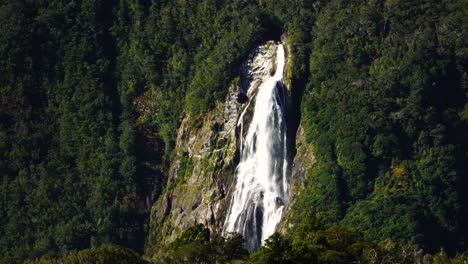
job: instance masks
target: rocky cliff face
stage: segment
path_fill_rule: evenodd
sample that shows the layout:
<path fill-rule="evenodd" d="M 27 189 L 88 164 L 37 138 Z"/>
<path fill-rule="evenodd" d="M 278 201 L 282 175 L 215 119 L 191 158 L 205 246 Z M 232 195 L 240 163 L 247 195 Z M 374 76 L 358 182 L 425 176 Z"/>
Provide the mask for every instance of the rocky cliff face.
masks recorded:
<path fill-rule="evenodd" d="M 201 127 L 197 128 L 192 125 L 194 123 L 190 116 L 186 117 L 179 128 L 176 145 L 176 153 L 169 170 L 168 184 L 164 193 L 152 208 L 148 247 L 172 241 L 179 233 L 194 223 L 203 223 L 213 232 L 221 232 L 230 202 L 230 194 L 232 193 L 234 172 L 237 165 L 240 147 L 247 131 L 253 108 L 255 96 L 259 86 L 263 81 L 273 74 L 276 68 L 275 55 L 277 44 L 271 41 L 253 50 L 249 60 L 241 67 L 241 76 L 229 88 L 229 93 L 223 101 L 219 102 L 214 110 L 204 116 Z M 293 178 L 301 172 L 294 173 L 295 169 L 293 165 Z M 241 117 L 244 122 L 238 122 Z"/>
<path fill-rule="evenodd" d="M 282 220 L 278 227 L 278 232 L 285 233 L 290 226 L 291 228 L 291 224 L 289 221 L 291 212 L 291 208 L 294 204 L 295 199 L 300 192 L 303 188 L 303 181 L 306 175 L 307 171 L 311 168 L 315 161 L 315 158 L 312 151 L 312 145 L 306 142 L 303 128 L 299 124 L 296 135 L 295 148 L 296 152 L 292 163 L 291 172 L 289 202 L 285 208 Z"/>

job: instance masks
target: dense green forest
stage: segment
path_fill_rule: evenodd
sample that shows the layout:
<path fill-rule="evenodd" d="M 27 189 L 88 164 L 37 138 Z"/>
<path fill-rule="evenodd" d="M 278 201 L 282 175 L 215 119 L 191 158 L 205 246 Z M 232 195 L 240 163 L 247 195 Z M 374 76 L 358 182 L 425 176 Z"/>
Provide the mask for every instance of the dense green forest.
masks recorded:
<path fill-rule="evenodd" d="M 468 130 L 467 43 L 468 2 L 464 0 L 283 0 L 232 1 L 228 0 L 114 0 L 110 1 L 90 0 L 2 0 L 0 4 L 0 208 L 0 255 L 19 261 L 47 255 L 73 259 L 73 251 L 113 243 L 143 253 L 149 219 L 149 208 L 164 190 L 178 127 L 183 116 L 192 116 L 193 125 L 226 94 L 228 85 L 239 73 L 239 67 L 253 47 L 267 40 L 286 35 L 291 54 L 288 76 L 293 104 L 301 106 L 290 110 L 290 128 L 296 128 L 301 121 L 317 161 L 308 172 L 292 211 L 291 222 L 295 224 L 286 237 L 277 234 L 252 260 L 258 263 L 294 263 L 300 255 L 325 263 L 356 261 L 365 249 L 378 248 L 377 243 L 386 239 L 411 244 L 435 254 L 442 248 L 453 256 L 467 249 Z M 87 251 L 81 254 L 123 254 L 140 258 L 134 252 L 108 246 L 109 250 Z M 349 245 L 325 243 L 335 231 L 350 238 Z M 217 238 L 215 255 L 239 242 Z M 182 239 L 166 248 L 168 254 L 193 241 Z M 321 222 L 305 233 L 304 228 L 318 215 Z M 207 246 L 212 243 L 200 226 Z M 388 247 L 380 247 L 382 254 L 391 254 Z M 367 245 L 347 250 L 355 243 Z M 276 252 L 286 252 L 280 257 L 270 255 Z"/>
<path fill-rule="evenodd" d="M 308 138 L 313 144 L 318 162 L 310 172 L 306 184 L 306 193 L 302 196 L 298 207 L 314 208 L 333 222 L 339 222 L 345 225 L 361 227 L 369 238 L 376 240 L 391 238 L 416 243 L 431 251 L 443 247 L 451 250 L 466 249 L 467 230 L 466 226 L 468 145 L 467 59 L 467 1 L 392 1 L 345 4 L 341 1 L 332 1 L 326 7 L 326 11 L 318 16 L 312 32 L 310 63 L 310 80 L 303 98 L 303 122 Z"/>
<path fill-rule="evenodd" d="M 464 264 L 468 259 L 467 254 L 460 254 L 454 257 L 449 257 L 443 250 L 433 254 L 428 254 L 411 244 L 400 244 L 390 240 L 374 243 L 365 239 L 362 233 L 356 230 L 337 226 L 327 228 L 316 218 L 311 215 L 296 228 L 301 230 L 301 234 L 285 236 L 275 232 L 256 253 L 250 255 L 243 247 L 243 238 L 238 234 L 234 234 L 225 238 L 217 234 L 210 234 L 209 230 L 200 224 L 193 225 L 179 235 L 177 239 L 168 245 L 162 248 L 154 256 L 143 258 L 132 250 L 113 245 L 105 245 L 95 249 L 87 249 L 79 251 L 73 251 L 59 258 L 46 256 L 33 260 L 28 260 L 24 264 L 85 264 L 89 263 L 130 264 L 157 264 L 172 263 L 189 264 L 202 263 L 207 264 L 226 263 L 281 264 L 320 263 L 326 264 L 345 263 L 389 263 L 412 264 L 416 263 L 433 264 Z M 0 264 L 14 264 L 13 260 L 9 258 L 0 259 Z"/>

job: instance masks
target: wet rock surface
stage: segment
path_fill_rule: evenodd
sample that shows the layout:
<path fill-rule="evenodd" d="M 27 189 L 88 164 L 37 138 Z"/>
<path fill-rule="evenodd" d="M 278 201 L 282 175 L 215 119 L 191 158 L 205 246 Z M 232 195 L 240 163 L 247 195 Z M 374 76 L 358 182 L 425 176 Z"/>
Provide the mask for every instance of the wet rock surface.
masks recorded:
<path fill-rule="evenodd" d="M 315 161 L 315 158 L 312 151 L 312 145 L 306 142 L 303 128 L 300 125 L 296 134 L 296 140 L 295 144 L 296 148 L 296 154 L 294 157 L 291 168 L 290 191 L 289 202 L 285 208 L 284 216 L 281 222 L 278 227 L 279 232 L 285 233 L 286 229 L 291 226 L 288 221 L 292 205 L 294 206 L 295 199 L 300 192 L 303 187 L 304 178 L 305 178 L 307 171 L 311 168 Z"/>
<path fill-rule="evenodd" d="M 233 181 L 235 169 L 238 163 L 240 146 L 248 129 L 248 125 L 252 115 L 255 95 L 261 82 L 268 78 L 275 69 L 275 60 L 274 56 L 277 46 L 274 42 L 270 41 L 254 50 L 250 58 L 242 65 L 240 80 L 230 85 L 228 94 L 222 102 L 218 102 L 215 109 L 205 115 L 202 127 L 196 128 L 191 125 L 191 116 L 184 118 L 178 131 L 175 151 L 176 153 L 169 170 L 168 181 L 168 188 L 153 206 L 151 216 L 151 225 L 149 237 L 149 247 L 159 244 L 165 244 L 175 239 L 179 233 L 195 223 L 205 224 L 213 232 L 221 232 L 230 203 L 230 196 L 234 187 Z M 182 162 L 184 158 L 189 160 L 194 169 L 187 178 L 180 171 Z M 239 126 L 239 118 L 243 119 L 243 127 Z"/>

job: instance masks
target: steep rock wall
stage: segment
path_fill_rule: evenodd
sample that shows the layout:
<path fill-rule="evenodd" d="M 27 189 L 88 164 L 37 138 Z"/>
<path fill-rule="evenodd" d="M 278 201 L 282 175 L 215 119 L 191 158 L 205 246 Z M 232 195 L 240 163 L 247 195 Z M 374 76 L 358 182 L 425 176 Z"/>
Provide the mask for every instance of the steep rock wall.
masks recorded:
<path fill-rule="evenodd" d="M 278 232 L 285 233 L 289 227 L 293 224 L 289 221 L 291 216 L 291 209 L 294 205 L 295 199 L 304 187 L 303 182 L 307 172 L 311 168 L 315 161 L 312 149 L 312 144 L 306 142 L 303 128 L 299 124 L 296 135 L 295 148 L 296 152 L 294 158 L 292 162 L 291 171 L 290 187 L 289 202 L 285 208 L 282 220 L 278 227 Z"/>
<path fill-rule="evenodd" d="M 223 101 L 217 103 L 216 108 L 204 116 L 201 127 L 194 127 L 194 122 L 189 115 L 183 120 L 178 131 L 174 158 L 169 169 L 168 183 L 165 191 L 152 208 L 150 229 L 147 246 L 147 250 L 151 251 L 152 247 L 170 242 L 181 232 L 194 223 L 203 223 L 213 232 L 221 232 L 230 202 L 230 195 L 234 187 L 233 182 L 234 172 L 237 165 L 240 146 L 247 131 L 253 108 L 255 95 L 260 84 L 266 79 L 273 74 L 276 68 L 274 56 L 277 46 L 272 40 L 265 44 L 255 49 L 248 60 L 242 65 L 240 77 L 229 88 L 229 93 Z M 243 119 L 243 127 L 238 125 L 241 115 Z"/>

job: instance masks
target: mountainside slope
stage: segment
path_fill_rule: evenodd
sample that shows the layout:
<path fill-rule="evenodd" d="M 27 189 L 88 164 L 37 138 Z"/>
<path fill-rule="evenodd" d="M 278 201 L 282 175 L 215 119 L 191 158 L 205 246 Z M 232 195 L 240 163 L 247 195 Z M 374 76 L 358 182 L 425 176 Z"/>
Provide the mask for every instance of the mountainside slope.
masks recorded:
<path fill-rule="evenodd" d="M 362 230 L 364 238 L 353 236 L 354 242 L 392 240 L 402 243 L 412 243 L 430 253 L 442 248 L 452 254 L 466 250 L 468 143 L 467 30 L 468 6 L 465 0 L 388 0 L 348 1 L 344 0 L 284 1 L 179 0 L 175 1 L 105 1 L 93 0 L 63 1 L 4 0 L 0 5 L 0 205 L 0 256 L 10 256 L 19 261 L 45 255 L 61 255 L 71 251 L 113 243 L 151 253 L 158 247 L 172 240 L 193 222 L 205 223 L 212 234 L 220 233 L 225 215 L 242 133 L 236 128 L 238 116 L 253 97 L 242 90 L 249 81 L 241 65 L 248 60 L 252 49 L 270 40 L 280 41 L 281 36 L 286 36 L 288 57 L 285 79 L 289 92 L 288 139 L 291 166 L 291 196 L 280 231 L 292 241 L 305 243 L 304 232 L 320 225 L 313 237 L 318 239 L 323 234 L 350 234 L 334 224 Z"/>
<path fill-rule="evenodd" d="M 460 3 L 419 1 L 401 2 L 393 1 L 344 4 L 332 0 L 318 16 L 314 28 L 310 64 L 310 81 L 302 105 L 302 120 L 307 140 L 312 142 L 317 163 L 308 173 L 303 195 L 297 208 L 312 208 L 329 220 L 349 226 L 358 226 L 373 240 L 392 239 L 417 243 L 429 250 L 436 250 L 442 247 L 464 249 L 466 234 L 466 193 L 467 139 L 468 125 L 466 116 L 468 88 L 466 84 L 466 18 L 460 11 L 467 8 Z"/>

